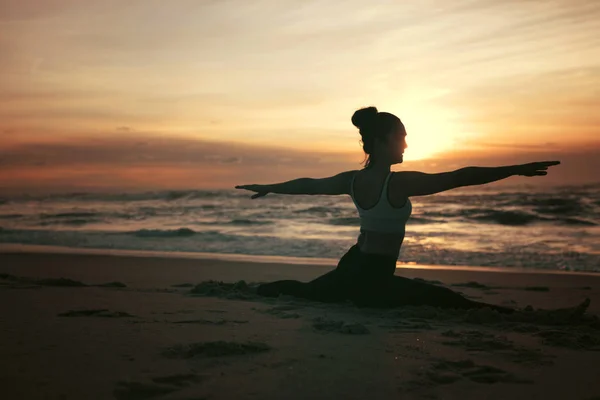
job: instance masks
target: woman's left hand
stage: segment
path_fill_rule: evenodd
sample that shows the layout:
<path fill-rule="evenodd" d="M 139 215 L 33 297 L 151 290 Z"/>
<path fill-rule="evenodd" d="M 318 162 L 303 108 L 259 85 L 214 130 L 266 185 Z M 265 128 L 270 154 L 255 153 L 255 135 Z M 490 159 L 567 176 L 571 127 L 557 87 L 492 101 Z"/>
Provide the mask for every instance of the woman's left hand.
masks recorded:
<path fill-rule="evenodd" d="M 251 196 L 251 199 L 254 199 L 260 197 L 266 196 L 269 192 L 265 189 L 264 185 L 250 184 L 252 185 L 239 185 L 234 187 L 237 189 L 243 189 L 252 191 L 257 193 Z"/>

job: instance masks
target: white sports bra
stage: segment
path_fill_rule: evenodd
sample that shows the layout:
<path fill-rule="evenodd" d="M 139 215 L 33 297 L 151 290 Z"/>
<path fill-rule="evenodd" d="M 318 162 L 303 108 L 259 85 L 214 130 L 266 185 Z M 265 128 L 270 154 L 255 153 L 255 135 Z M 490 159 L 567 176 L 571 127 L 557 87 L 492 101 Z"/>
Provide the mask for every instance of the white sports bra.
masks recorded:
<path fill-rule="evenodd" d="M 362 209 L 355 200 L 354 195 L 354 180 L 356 174 L 352 177 L 351 184 L 351 197 L 359 213 L 361 224 L 361 230 L 373 231 L 387 233 L 405 234 L 405 224 L 410 217 L 412 210 L 412 205 L 408 197 L 405 205 L 399 208 L 393 207 L 390 203 L 388 197 L 388 184 L 393 172 L 390 172 L 386 178 L 378 202 L 372 207 L 368 209 Z"/>

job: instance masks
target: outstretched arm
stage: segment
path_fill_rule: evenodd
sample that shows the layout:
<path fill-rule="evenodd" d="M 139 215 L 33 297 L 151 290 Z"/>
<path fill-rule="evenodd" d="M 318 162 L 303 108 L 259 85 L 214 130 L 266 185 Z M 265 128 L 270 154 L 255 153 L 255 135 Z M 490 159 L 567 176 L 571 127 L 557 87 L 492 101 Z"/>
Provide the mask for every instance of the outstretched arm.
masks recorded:
<path fill-rule="evenodd" d="M 300 178 L 280 183 L 261 185 L 256 184 L 250 185 L 241 185 L 234 187 L 237 189 L 244 189 L 256 192 L 251 198 L 255 198 L 264 196 L 269 193 L 286 194 L 319 195 L 338 195 L 350 193 L 350 183 L 352 176 L 358 171 L 346 171 L 330 177 L 317 179 L 313 178 Z"/>
<path fill-rule="evenodd" d="M 397 173 L 394 181 L 393 190 L 398 197 L 420 196 L 434 194 L 460 187 L 476 185 L 480 185 L 493 182 L 517 175 L 530 177 L 547 175 L 547 168 L 551 166 L 560 164 L 560 161 L 548 161 L 544 162 L 537 162 L 520 165 L 497 167 L 468 167 L 449 172 L 434 174 L 430 174 L 419 172 L 401 172 Z"/>

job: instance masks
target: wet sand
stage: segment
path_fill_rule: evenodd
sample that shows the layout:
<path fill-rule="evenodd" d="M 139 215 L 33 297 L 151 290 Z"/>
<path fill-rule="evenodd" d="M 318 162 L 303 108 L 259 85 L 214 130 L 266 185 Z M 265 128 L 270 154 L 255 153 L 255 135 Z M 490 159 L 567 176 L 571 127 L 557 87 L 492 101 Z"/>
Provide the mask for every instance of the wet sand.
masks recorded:
<path fill-rule="evenodd" d="M 425 307 L 408 307 L 389 310 L 362 309 L 350 304 L 322 304 L 285 297 L 270 299 L 256 297 L 252 291 L 254 283 L 283 279 L 310 280 L 335 266 L 269 263 L 164 257 L 146 257 L 80 254 L 0 253 L 0 382 L 5 399 L 71 399 L 377 399 L 589 399 L 600 398 L 600 383 L 597 378 L 600 359 L 600 275 L 508 272 L 398 268 L 397 274 L 448 286 L 478 300 L 521 308 L 530 305 L 532 310 L 505 317 L 489 310 L 463 312 Z M 583 316 L 570 313 L 548 315 L 535 309 L 571 307 L 589 297 L 592 304 Z"/>

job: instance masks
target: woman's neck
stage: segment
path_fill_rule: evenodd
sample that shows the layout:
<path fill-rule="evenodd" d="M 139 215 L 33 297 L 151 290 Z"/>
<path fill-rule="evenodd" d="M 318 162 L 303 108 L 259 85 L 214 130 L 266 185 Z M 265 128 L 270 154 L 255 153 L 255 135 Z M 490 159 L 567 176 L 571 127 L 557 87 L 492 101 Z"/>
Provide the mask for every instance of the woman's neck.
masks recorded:
<path fill-rule="evenodd" d="M 370 165 L 369 164 L 368 170 L 379 173 L 389 173 L 391 170 L 391 164 L 387 163 L 374 163 Z"/>

